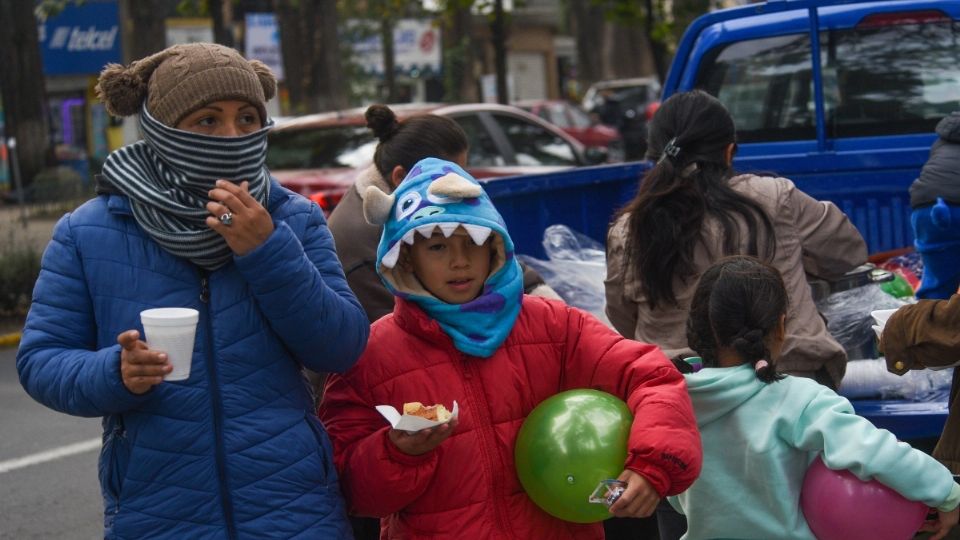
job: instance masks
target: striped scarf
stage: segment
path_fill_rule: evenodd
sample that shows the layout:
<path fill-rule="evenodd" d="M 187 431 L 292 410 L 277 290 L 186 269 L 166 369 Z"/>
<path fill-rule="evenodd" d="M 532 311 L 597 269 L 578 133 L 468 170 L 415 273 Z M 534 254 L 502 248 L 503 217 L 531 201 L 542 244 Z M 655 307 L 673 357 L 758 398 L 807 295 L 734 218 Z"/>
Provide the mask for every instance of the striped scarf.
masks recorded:
<path fill-rule="evenodd" d="M 212 214 L 204 207 L 210 200 L 208 193 L 220 178 L 238 183 L 247 179 L 251 195 L 261 204 L 265 204 L 269 194 L 270 176 L 265 164 L 268 131 L 273 125 L 272 120 L 256 132 L 237 137 L 220 137 L 204 135 L 169 127 L 154 119 L 144 106 L 139 116 L 139 124 L 143 140 L 116 150 L 106 158 L 103 168 L 103 176 L 130 200 L 134 217 L 139 225 L 166 251 L 211 271 L 220 268 L 232 258 L 232 252 L 222 236 L 206 225 L 205 219 Z"/>

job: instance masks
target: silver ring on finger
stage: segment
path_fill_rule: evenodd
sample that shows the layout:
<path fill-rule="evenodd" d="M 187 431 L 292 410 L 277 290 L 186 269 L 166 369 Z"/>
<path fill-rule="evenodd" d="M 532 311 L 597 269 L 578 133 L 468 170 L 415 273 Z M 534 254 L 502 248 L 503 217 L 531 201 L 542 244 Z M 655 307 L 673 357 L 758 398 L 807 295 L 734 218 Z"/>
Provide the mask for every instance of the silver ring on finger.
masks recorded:
<path fill-rule="evenodd" d="M 226 212 L 218 218 L 223 225 L 227 226 L 231 226 L 233 222 L 233 214 L 230 212 Z"/>

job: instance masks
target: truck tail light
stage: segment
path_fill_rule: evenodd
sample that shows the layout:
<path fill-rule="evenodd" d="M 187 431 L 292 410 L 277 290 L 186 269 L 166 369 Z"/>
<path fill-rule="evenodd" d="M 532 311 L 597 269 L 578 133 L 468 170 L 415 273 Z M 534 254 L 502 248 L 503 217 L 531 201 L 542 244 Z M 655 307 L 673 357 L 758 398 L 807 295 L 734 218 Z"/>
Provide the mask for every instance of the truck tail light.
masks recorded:
<path fill-rule="evenodd" d="M 329 215 L 341 200 L 344 194 L 344 191 L 320 191 L 309 196 L 310 200 L 318 204 L 324 212 L 325 215 Z"/>
<path fill-rule="evenodd" d="M 940 10 L 926 10 L 924 11 L 886 13 L 879 13 L 866 16 L 857 25 L 858 28 L 871 28 L 898 25 L 917 24 L 924 24 L 940 22 L 947 22 L 952 19 Z"/>

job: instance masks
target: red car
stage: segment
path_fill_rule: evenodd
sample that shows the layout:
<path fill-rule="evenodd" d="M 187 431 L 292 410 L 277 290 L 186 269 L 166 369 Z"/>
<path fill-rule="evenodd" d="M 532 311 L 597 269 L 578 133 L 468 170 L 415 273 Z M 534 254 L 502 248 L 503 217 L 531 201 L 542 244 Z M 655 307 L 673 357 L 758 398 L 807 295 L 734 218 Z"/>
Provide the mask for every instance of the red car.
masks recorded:
<path fill-rule="evenodd" d="M 602 162 L 606 157 L 604 152 L 585 148 L 582 144 L 556 127 L 516 107 L 491 104 L 404 104 L 391 107 L 400 119 L 414 115 L 428 113 L 447 116 L 458 122 L 467 134 L 469 145 L 467 171 L 479 179 L 547 172 Z M 269 136 L 267 166 L 282 185 L 315 201 L 328 213 L 335 207 L 362 169 L 370 165 L 378 141 L 366 126 L 364 117 L 365 107 L 350 110 L 279 119 Z"/>
<path fill-rule="evenodd" d="M 555 125 L 579 141 L 587 147 L 595 147 L 606 148 L 611 153 L 610 161 L 620 161 L 616 157 L 622 143 L 620 135 L 615 127 L 602 124 L 592 119 L 590 115 L 577 105 L 563 100 L 527 100 L 516 103 L 517 106 Z"/>

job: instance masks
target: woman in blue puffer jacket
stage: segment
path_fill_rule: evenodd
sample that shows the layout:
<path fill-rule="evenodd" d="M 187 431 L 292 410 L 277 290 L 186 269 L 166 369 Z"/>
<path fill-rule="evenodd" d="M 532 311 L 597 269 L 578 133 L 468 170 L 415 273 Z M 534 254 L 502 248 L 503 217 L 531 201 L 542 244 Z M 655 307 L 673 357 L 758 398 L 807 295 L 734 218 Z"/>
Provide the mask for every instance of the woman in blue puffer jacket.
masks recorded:
<path fill-rule="evenodd" d="M 341 372 L 352 366 L 366 344 L 368 320 L 346 283 L 320 208 L 276 184 L 264 166 L 268 122 L 264 103 L 275 94 L 276 80 L 265 65 L 216 44 L 177 45 L 127 66 L 108 65 L 101 75 L 97 90 L 111 115 L 138 114 L 143 140 L 113 152 L 105 162 L 97 196 L 60 220 L 45 254 L 16 362 L 23 387 L 40 403 L 69 414 L 103 418 L 103 445 L 99 466 L 106 538 L 350 538 L 349 528 L 326 433 L 312 412 L 312 398 L 300 370 Z M 148 348 L 142 337 L 139 312 L 154 307 L 188 307 L 200 311 L 189 377 L 181 381 L 162 380 L 172 370 L 165 354 Z"/>

